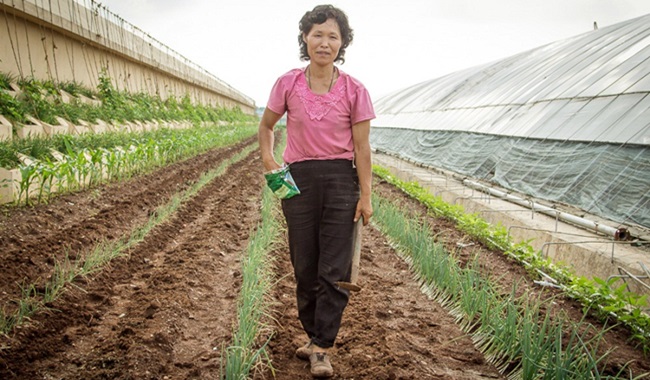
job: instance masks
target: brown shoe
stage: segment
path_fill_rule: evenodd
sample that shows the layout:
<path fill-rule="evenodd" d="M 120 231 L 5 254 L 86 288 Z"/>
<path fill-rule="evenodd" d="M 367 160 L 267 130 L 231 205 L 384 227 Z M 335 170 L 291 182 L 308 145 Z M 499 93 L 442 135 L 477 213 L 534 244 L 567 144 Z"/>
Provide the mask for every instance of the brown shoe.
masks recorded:
<path fill-rule="evenodd" d="M 311 373 L 314 378 L 328 378 L 333 376 L 334 372 L 330 362 L 328 354 L 323 352 L 314 352 L 309 356 L 311 367 Z"/>
<path fill-rule="evenodd" d="M 298 348 L 295 353 L 297 358 L 304 360 L 310 360 L 310 357 L 313 351 L 312 349 L 313 343 L 314 342 L 310 341 L 306 344 Z"/>

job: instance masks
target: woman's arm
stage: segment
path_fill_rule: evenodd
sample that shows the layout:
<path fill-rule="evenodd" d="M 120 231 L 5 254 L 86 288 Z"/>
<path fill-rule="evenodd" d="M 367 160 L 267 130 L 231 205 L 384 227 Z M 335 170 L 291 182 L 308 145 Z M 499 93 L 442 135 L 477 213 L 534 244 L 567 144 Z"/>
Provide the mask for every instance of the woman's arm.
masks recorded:
<path fill-rule="evenodd" d="M 368 120 L 353 125 L 352 131 L 354 146 L 355 163 L 359 180 L 360 188 L 360 199 L 358 203 L 354 219 L 355 223 L 363 215 L 363 225 L 368 224 L 373 212 L 371 201 L 372 172 L 371 153 L 371 149 L 369 141 L 370 125 L 370 121 Z"/>
<path fill-rule="evenodd" d="M 274 142 L 274 128 L 276 124 L 282 116 L 266 108 L 264 111 L 262 118 L 259 125 L 258 134 L 258 139 L 260 148 L 260 152 L 264 167 L 266 171 L 274 170 L 280 168 L 280 166 L 275 159 L 273 154 Z"/>

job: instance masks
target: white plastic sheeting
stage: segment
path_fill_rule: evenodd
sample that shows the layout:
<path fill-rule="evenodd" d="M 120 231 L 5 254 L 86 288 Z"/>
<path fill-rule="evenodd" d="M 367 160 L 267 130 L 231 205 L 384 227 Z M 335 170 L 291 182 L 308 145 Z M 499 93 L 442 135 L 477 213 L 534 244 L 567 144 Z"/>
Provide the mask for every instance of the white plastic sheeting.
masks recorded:
<path fill-rule="evenodd" d="M 650 15 L 641 17 L 550 44 L 492 63 L 458 72 L 395 92 L 375 102 L 377 116 L 371 134 L 372 147 L 430 165 L 437 166 L 543 199 L 568 203 L 621 224 L 636 224 L 650 228 Z"/>

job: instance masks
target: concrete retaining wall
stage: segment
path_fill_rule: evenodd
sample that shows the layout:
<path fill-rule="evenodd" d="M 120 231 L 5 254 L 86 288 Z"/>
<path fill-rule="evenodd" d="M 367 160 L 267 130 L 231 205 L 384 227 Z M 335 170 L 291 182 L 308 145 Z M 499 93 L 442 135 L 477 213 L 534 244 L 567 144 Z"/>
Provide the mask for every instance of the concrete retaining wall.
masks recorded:
<path fill-rule="evenodd" d="M 73 0 L 60 0 L 53 2 L 30 0 L 0 0 L 0 71 L 20 77 L 33 77 L 40 80 L 53 80 L 58 82 L 75 81 L 89 88 L 96 88 L 100 74 L 104 69 L 119 90 L 148 93 L 165 99 L 172 95 L 179 97 L 189 94 L 193 101 L 208 105 L 230 108 L 238 106 L 246 113 L 253 114 L 255 110 L 254 101 L 203 69 L 92 0 L 85 0 L 83 5 Z"/>

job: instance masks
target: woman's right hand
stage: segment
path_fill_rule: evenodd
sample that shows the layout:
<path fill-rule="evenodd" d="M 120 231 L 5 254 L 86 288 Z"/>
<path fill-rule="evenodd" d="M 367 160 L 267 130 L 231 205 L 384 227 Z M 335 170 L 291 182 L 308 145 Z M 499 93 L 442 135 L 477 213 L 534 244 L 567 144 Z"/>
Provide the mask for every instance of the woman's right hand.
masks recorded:
<path fill-rule="evenodd" d="M 266 160 L 263 164 L 266 172 L 270 172 L 281 168 L 281 165 L 279 164 L 274 160 L 272 161 L 266 162 Z"/>

